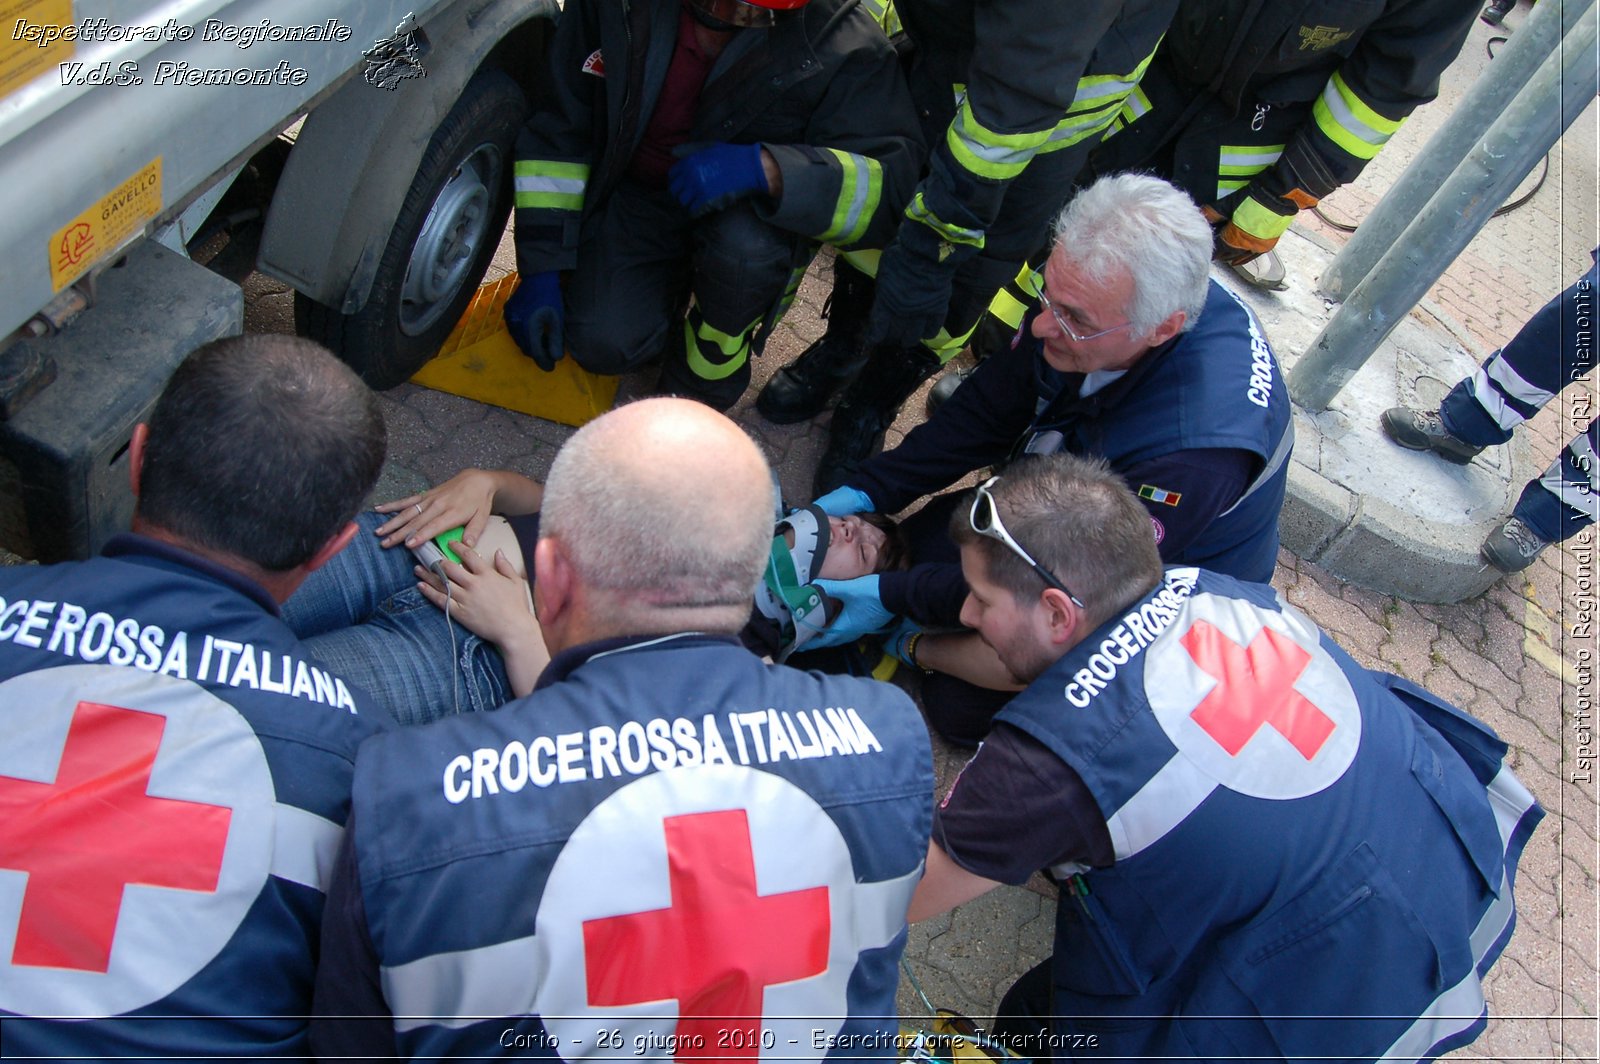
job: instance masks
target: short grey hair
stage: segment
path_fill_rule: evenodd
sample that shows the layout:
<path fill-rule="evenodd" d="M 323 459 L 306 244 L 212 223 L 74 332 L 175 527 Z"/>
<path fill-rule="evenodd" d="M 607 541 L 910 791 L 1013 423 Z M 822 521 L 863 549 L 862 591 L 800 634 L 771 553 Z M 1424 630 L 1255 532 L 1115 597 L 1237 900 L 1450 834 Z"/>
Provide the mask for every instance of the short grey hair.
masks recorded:
<path fill-rule="evenodd" d="M 628 451 L 626 433 L 608 431 L 604 417 L 580 429 L 560 450 L 549 473 L 541 508 L 541 535 L 559 538 L 579 576 L 591 587 L 624 594 L 651 608 L 734 607 L 747 612 L 766 566 L 772 540 L 770 474 L 758 449 L 749 444 L 762 473 L 754 489 L 652 468 L 651 455 Z"/>
<path fill-rule="evenodd" d="M 1126 271 L 1133 281 L 1133 297 L 1126 311 L 1135 334 L 1147 335 L 1178 310 L 1186 313 L 1184 332 L 1196 325 L 1208 293 L 1214 233 L 1199 209 L 1187 194 L 1166 181 L 1144 173 L 1125 173 L 1105 176 L 1073 196 L 1053 224 L 1055 248 L 1098 283 Z"/>

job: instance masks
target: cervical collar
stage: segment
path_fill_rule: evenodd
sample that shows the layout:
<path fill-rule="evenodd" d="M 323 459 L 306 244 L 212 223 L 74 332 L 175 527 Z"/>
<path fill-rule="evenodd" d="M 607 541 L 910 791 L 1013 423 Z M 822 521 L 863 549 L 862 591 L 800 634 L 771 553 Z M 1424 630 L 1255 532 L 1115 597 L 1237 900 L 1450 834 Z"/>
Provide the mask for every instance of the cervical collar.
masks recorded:
<path fill-rule="evenodd" d="M 823 564 L 829 543 L 830 529 L 826 513 L 817 507 L 807 505 L 777 523 L 763 584 L 757 589 L 756 606 L 761 614 L 779 625 L 783 633 L 784 645 L 776 657 L 781 662 L 827 625 L 827 599 L 813 583 Z M 794 546 L 789 548 L 784 535 L 786 528 L 794 534 Z"/>

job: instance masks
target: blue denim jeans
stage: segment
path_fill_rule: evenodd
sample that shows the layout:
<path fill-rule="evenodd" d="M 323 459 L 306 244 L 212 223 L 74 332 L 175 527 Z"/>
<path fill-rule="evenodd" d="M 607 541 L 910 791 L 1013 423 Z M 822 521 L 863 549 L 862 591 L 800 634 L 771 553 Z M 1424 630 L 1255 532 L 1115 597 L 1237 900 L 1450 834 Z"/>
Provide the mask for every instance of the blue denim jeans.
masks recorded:
<path fill-rule="evenodd" d="M 403 547 L 383 549 L 372 531 L 387 518 L 371 512 L 358 515 L 360 530 L 354 542 L 314 573 L 282 608 L 282 617 L 316 659 L 349 682 L 360 685 L 403 724 L 425 723 L 452 714 L 497 708 L 513 696 L 499 651 L 436 609 L 417 589 L 413 555 Z"/>

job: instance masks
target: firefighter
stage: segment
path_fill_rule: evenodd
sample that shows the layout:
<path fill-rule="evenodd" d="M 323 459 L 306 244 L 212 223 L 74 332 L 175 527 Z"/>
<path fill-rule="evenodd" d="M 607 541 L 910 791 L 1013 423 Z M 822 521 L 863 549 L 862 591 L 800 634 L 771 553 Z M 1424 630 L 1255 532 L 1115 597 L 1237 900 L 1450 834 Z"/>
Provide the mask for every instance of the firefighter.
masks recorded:
<path fill-rule="evenodd" d="M 910 79 L 930 151 L 928 170 L 904 209 L 897 235 L 880 256 L 855 253 L 835 289 L 826 336 L 769 384 L 758 401 L 758 411 L 777 424 L 806 420 L 822 410 L 838 388 L 853 380 L 832 416 L 829 446 L 817 474 L 819 494 L 840 483 L 877 446 L 900 404 L 921 382 L 962 347 L 991 298 L 1043 238 L 1048 221 L 1069 197 L 1072 179 L 1141 76 L 1176 6 L 1176 0 L 1097 0 L 1076 6 L 1043 0 L 978 3 L 973 0 L 901 0 L 896 6 L 912 45 Z"/>
<path fill-rule="evenodd" d="M 515 234 L 521 283 L 505 306 L 506 323 L 521 349 L 547 370 L 568 351 L 588 371 L 619 375 L 663 357 L 661 388 L 723 409 L 734 404 L 749 381 L 749 355 L 759 349 L 820 241 L 844 248 L 883 243 L 893 222 L 885 205 L 905 201 L 922 160 L 920 133 L 895 52 L 869 10 L 856 0 L 647 0 L 630 5 L 568 0 L 557 27 L 550 58 L 553 103 L 529 119 L 517 146 Z"/>
<path fill-rule="evenodd" d="M 1182 5 L 1146 78 L 1128 100 L 1103 145 L 1090 157 L 1094 174 L 1146 168 L 1167 177 L 1208 208 L 1216 233 L 1216 260 L 1234 267 L 1251 264 L 1252 282 L 1276 288 L 1284 272 L 1272 250 L 1295 216 L 1359 175 L 1415 108 L 1435 98 L 1442 71 L 1455 59 L 1474 20 L 1477 5 L 1468 0 L 1405 0 L 1333 5 L 1306 0 L 1270 5 L 1238 0 L 1190 0 Z"/>

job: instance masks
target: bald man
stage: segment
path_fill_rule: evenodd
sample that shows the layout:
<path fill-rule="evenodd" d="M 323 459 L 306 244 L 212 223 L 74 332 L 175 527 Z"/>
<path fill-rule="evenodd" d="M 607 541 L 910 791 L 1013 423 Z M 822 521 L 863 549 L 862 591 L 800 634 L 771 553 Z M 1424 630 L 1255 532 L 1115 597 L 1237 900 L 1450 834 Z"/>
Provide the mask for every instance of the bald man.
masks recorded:
<path fill-rule="evenodd" d="M 764 663 L 737 643 L 771 544 L 771 477 L 758 448 L 728 419 L 688 400 L 652 399 L 618 409 L 580 429 L 557 456 L 544 491 L 533 598 L 552 659 L 530 694 L 494 711 L 445 719 L 363 747 L 357 762 L 354 811 L 330 897 L 312 1036 L 317 1055 L 453 1058 L 514 1052 L 582 1056 L 894 1056 L 896 966 L 905 941 L 905 912 L 929 842 L 932 782 L 928 737 L 914 706 L 899 689 L 866 680 L 807 673 Z"/>

